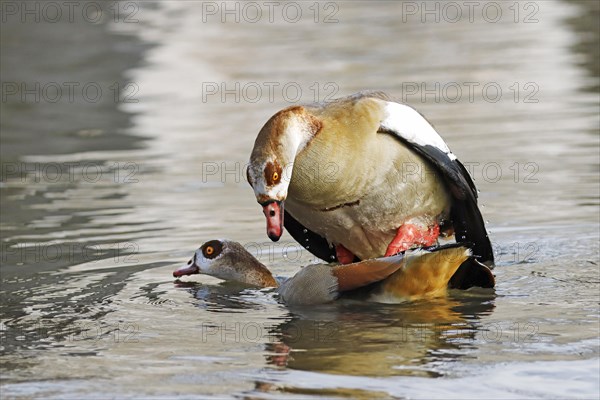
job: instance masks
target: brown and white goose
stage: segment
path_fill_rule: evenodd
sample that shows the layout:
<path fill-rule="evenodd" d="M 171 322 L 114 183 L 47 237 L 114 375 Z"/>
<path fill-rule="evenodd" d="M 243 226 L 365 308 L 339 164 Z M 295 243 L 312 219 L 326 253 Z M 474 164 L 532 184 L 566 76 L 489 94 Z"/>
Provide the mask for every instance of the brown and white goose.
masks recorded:
<path fill-rule="evenodd" d="M 263 126 L 256 139 L 247 172 L 247 178 L 267 219 L 267 235 L 276 242 L 283 233 L 283 227 L 312 253 L 323 260 L 345 263 L 395 254 L 413 247 L 430 246 L 436 242 L 440 234 L 449 235 L 455 233 L 457 242 L 470 243 L 475 256 L 486 265 L 493 265 L 493 252 L 477 202 L 477 190 L 467 171 L 428 121 L 413 108 L 395 101 L 383 92 L 364 92 L 326 103 L 290 107 L 278 112 Z"/>
<path fill-rule="evenodd" d="M 179 278 L 185 275 L 205 274 L 228 281 L 235 281 L 258 287 L 277 287 L 278 294 L 285 303 L 291 305 L 310 305 L 330 302 L 342 295 L 352 296 L 353 294 L 372 301 L 385 302 L 397 302 L 444 295 L 452 277 L 463 262 L 470 258 L 471 251 L 466 247 L 454 244 L 437 248 L 430 251 L 420 249 L 389 257 L 343 265 L 315 264 L 304 267 L 297 274 L 280 284 L 273 276 L 267 267 L 262 264 L 239 243 L 227 240 L 211 240 L 202 245 L 187 264 L 173 272 L 174 277 Z M 479 263 L 481 274 L 488 274 L 493 282 L 493 276 L 488 268 Z"/>

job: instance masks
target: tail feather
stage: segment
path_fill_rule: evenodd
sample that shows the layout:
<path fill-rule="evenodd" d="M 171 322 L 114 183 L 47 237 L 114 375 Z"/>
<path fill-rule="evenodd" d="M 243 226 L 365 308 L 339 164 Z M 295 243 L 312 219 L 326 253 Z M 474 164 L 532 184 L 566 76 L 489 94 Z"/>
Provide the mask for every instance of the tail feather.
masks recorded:
<path fill-rule="evenodd" d="M 420 298 L 441 296 L 446 292 L 449 281 L 462 264 L 471 257 L 471 250 L 463 246 L 449 246 L 432 252 L 421 250 L 414 251 L 407 254 L 404 268 L 398 270 L 382 283 L 378 294 L 387 297 L 412 300 Z"/>

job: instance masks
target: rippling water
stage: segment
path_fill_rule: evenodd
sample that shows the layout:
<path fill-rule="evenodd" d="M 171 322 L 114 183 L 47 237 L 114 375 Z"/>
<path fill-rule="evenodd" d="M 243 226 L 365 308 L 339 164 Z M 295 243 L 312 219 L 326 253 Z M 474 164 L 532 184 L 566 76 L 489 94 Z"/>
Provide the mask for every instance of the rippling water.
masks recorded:
<path fill-rule="evenodd" d="M 224 14 L 219 3 L 171 1 L 136 4 L 103 4 L 103 17 L 93 24 L 84 18 L 37 23 L 10 16 L 2 26 L 2 180 L 0 185 L 2 242 L 1 331 L 2 394 L 12 398 L 65 398 L 198 396 L 272 398 L 336 397 L 467 398 L 597 398 L 599 393 L 599 139 L 598 6 L 596 2 L 533 2 L 502 5 L 501 18 L 475 10 L 471 22 L 466 14 L 456 23 L 447 8 L 446 20 L 421 22 L 421 2 L 359 2 L 303 3 L 299 22 L 275 7 L 271 23 L 266 4 L 257 3 L 262 17 L 240 7 L 241 23 Z M 277 303 L 269 290 L 251 290 L 199 275 L 175 284 L 170 273 L 204 241 L 221 236 L 242 242 L 279 275 L 288 276 L 313 259 L 286 235 L 277 245 L 266 239 L 263 215 L 244 179 L 244 166 L 258 130 L 273 112 L 292 103 L 337 97 L 365 89 L 382 89 L 405 99 L 431 120 L 461 160 L 470 165 L 497 255 L 496 293 L 475 290 L 453 293 L 446 299 L 397 305 L 339 303 L 306 309 L 289 309 Z M 24 81 L 29 87 L 79 82 L 72 100 L 65 93 L 54 103 L 50 89 L 40 97 L 8 92 Z M 97 102 L 78 89 L 93 82 L 103 90 Z"/>

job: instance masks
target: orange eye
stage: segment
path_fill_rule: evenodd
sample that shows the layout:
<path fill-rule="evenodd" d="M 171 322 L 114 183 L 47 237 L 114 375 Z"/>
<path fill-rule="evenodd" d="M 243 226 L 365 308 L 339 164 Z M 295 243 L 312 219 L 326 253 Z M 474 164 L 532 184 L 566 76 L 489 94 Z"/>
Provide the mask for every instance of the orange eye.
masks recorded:
<path fill-rule="evenodd" d="M 280 177 L 278 173 L 279 172 L 274 172 L 272 176 L 272 178 L 273 182 L 277 182 L 278 181 Z"/>
<path fill-rule="evenodd" d="M 206 243 L 202 245 L 201 249 L 202 251 L 202 256 L 209 259 L 213 259 L 219 255 L 220 255 L 223 249 L 223 245 L 220 241 L 216 240 L 212 240 L 212 241 Z"/>

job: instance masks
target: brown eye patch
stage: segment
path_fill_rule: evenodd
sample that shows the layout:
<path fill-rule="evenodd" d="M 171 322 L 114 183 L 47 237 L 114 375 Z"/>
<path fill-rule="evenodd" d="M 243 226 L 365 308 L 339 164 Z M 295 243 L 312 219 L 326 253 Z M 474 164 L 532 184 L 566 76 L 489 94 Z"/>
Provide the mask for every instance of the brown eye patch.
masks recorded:
<path fill-rule="evenodd" d="M 280 182 L 282 175 L 282 169 L 276 160 L 273 162 L 268 162 L 265 167 L 264 172 L 266 182 L 268 186 L 272 186 Z"/>
<path fill-rule="evenodd" d="M 208 259 L 212 259 L 216 257 L 220 254 L 221 254 L 223 247 L 222 243 L 218 240 L 212 240 L 202 245 L 201 249 L 204 257 Z"/>

